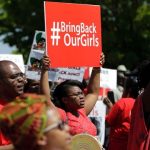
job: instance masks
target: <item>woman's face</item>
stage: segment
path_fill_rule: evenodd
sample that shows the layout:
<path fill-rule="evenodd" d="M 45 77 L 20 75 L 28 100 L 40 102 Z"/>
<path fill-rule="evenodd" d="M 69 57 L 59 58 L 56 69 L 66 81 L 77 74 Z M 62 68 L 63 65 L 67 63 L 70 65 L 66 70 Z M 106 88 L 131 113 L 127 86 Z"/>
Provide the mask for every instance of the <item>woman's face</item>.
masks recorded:
<path fill-rule="evenodd" d="M 73 86 L 69 88 L 67 94 L 66 106 L 70 107 L 71 109 L 76 108 L 76 109 L 83 108 L 84 108 L 85 104 L 85 97 L 83 91 L 77 86 Z"/>
<path fill-rule="evenodd" d="M 46 140 L 47 138 L 47 143 L 44 147 L 43 149 L 46 150 L 70 150 L 71 135 L 70 135 L 69 131 L 69 127 L 65 124 L 60 121 L 60 118 L 58 114 L 55 110 L 52 110 L 48 112 L 49 120 L 48 119 L 48 124 L 45 130 Z"/>

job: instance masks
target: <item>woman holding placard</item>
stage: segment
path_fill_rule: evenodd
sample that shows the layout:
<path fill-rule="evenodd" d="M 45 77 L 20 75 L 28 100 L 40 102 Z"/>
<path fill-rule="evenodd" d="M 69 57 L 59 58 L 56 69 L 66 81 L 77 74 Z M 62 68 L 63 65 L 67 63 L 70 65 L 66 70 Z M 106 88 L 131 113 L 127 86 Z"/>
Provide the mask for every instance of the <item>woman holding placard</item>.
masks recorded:
<path fill-rule="evenodd" d="M 87 93 L 85 96 L 84 91 L 84 90 L 81 83 L 79 81 L 71 80 L 67 80 L 59 84 L 55 89 L 53 93 L 53 97 L 55 101 L 59 102 L 59 104 L 57 104 L 57 107 L 52 104 L 54 103 L 50 102 L 53 107 L 57 108 L 57 109 L 60 114 L 63 121 L 67 122 L 70 127 L 70 132 L 73 136 L 74 135 L 81 133 L 87 133 L 91 135 L 96 136 L 96 129 L 95 125 L 91 122 L 87 116 L 90 113 L 94 106 L 98 98 L 99 93 L 100 77 L 100 68 L 98 67 L 93 67 L 92 73 L 90 79 L 87 89 Z M 41 78 L 41 92 L 50 98 L 50 91 L 48 83 L 48 70 L 47 72 L 49 65 L 49 58 L 46 56 L 44 56 L 43 63 L 43 68 Z M 100 64 L 103 65 L 105 59 L 104 58 L 104 54 L 102 53 L 100 60 Z"/>

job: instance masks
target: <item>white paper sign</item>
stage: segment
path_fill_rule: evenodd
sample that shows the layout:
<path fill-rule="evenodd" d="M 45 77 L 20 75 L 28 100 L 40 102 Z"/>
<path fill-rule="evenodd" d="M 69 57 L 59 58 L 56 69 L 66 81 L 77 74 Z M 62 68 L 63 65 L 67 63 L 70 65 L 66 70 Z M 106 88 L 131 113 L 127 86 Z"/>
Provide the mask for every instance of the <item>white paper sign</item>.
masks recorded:
<path fill-rule="evenodd" d="M 116 89 L 117 85 L 117 70 L 113 69 L 111 69 L 101 68 L 100 84 L 100 87 L 112 89 Z"/>
<path fill-rule="evenodd" d="M 30 53 L 27 65 L 26 66 L 26 76 L 28 79 L 39 80 L 40 80 L 41 72 L 42 60 L 44 52 L 45 51 L 40 51 L 32 50 Z"/>
<path fill-rule="evenodd" d="M 71 68 L 50 68 L 48 73 L 49 75 L 49 81 L 60 82 L 61 82 L 68 79 L 77 80 L 81 82 L 82 82 L 85 69 L 80 67 L 73 67 Z M 43 56 L 44 53 L 41 53 L 37 51 L 33 50 L 32 50 L 29 57 L 28 61 L 28 65 L 26 67 L 26 74 L 27 78 L 35 80 L 40 80 L 41 72 L 41 63 Z"/>
<path fill-rule="evenodd" d="M 45 32 L 36 30 L 35 33 L 32 46 L 31 49 L 31 50 L 44 51 L 45 51 L 46 47 L 45 38 Z"/>
<path fill-rule="evenodd" d="M 106 105 L 103 103 L 102 96 L 99 96 L 99 98 L 97 102 L 96 103 L 96 104 L 93 109 L 89 115 L 91 117 L 98 117 L 103 116 L 103 118 L 106 114 Z"/>
<path fill-rule="evenodd" d="M 40 80 L 41 72 L 42 59 L 45 51 L 45 32 L 41 31 L 35 31 L 35 33 L 33 41 L 31 48 L 30 54 L 28 60 L 26 67 L 26 77 L 29 79 L 36 80 Z"/>
<path fill-rule="evenodd" d="M 116 89 L 117 83 L 117 70 L 104 68 L 101 68 L 100 81 L 100 87 L 104 88 L 103 89 L 102 93 L 101 94 L 103 95 L 100 95 L 98 100 L 93 109 L 89 115 L 89 117 L 91 117 L 95 119 L 96 119 L 97 122 L 99 122 L 97 126 L 97 127 L 99 131 L 98 137 L 97 137 L 100 141 L 102 145 L 104 144 L 105 134 L 105 122 L 106 110 L 106 106 L 103 102 L 103 97 L 101 96 L 106 96 L 107 90 L 108 89 Z M 92 68 L 90 68 L 90 73 L 91 75 Z"/>
<path fill-rule="evenodd" d="M 88 117 L 95 119 L 95 122 L 97 122 L 96 124 L 96 128 L 97 128 L 99 132 L 97 136 L 98 139 L 102 145 L 104 144 L 105 132 L 105 122 L 106 110 L 106 106 L 103 102 L 102 100 L 102 96 L 99 96 L 99 98 L 90 114 L 89 115 Z"/>
<path fill-rule="evenodd" d="M 24 65 L 23 56 L 19 54 L 14 55 L 16 54 L 0 54 L 0 60 L 9 60 L 15 63 L 20 69 L 23 73 L 25 73 L 25 69 Z"/>
<path fill-rule="evenodd" d="M 100 87 L 110 89 L 116 89 L 117 85 L 117 70 L 113 69 L 101 68 L 100 81 Z M 90 67 L 89 72 L 90 76 L 91 75 L 92 69 L 92 67 Z"/>
<path fill-rule="evenodd" d="M 50 69 L 49 74 L 49 79 L 56 82 L 61 82 L 68 79 L 74 80 L 78 80 L 78 81 L 82 82 L 85 69 L 80 67 L 71 67 L 67 68 L 64 68 Z"/>

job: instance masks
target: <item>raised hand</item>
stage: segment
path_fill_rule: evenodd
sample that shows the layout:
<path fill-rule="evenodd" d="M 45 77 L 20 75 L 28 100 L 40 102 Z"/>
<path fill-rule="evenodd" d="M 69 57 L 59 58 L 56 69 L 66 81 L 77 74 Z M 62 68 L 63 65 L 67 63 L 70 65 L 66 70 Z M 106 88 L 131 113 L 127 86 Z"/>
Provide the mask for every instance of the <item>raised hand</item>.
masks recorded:
<path fill-rule="evenodd" d="M 46 55 L 44 55 L 42 61 L 42 69 L 47 70 L 49 69 L 50 65 L 50 61 L 48 56 Z"/>

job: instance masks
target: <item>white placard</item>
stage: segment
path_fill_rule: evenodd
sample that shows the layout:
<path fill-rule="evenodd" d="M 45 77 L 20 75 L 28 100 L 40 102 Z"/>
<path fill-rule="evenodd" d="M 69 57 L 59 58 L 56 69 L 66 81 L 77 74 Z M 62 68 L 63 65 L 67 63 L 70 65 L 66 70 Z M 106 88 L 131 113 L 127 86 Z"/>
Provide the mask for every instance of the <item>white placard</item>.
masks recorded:
<path fill-rule="evenodd" d="M 31 50 L 44 51 L 45 51 L 46 47 L 45 40 L 45 32 L 36 30 L 35 33 L 32 45 Z"/>
<path fill-rule="evenodd" d="M 61 82 L 68 79 L 77 80 L 81 82 L 82 82 L 85 69 L 80 67 L 73 67 L 71 68 L 50 68 L 48 73 L 49 75 L 49 81 L 60 82 Z M 35 80 L 40 80 L 41 72 L 41 61 L 43 57 L 43 55 L 44 53 L 37 52 L 39 51 L 32 50 L 29 57 L 28 61 L 28 65 L 26 67 L 26 74 L 27 78 Z"/>
<path fill-rule="evenodd" d="M 116 89 L 117 85 L 117 70 L 113 69 L 101 68 L 100 81 L 100 87 L 110 89 Z M 91 75 L 92 69 L 92 67 L 90 67 L 89 72 L 90 76 Z"/>
<path fill-rule="evenodd" d="M 100 95 L 98 100 L 93 109 L 89 115 L 89 117 L 91 117 L 95 119 L 96 119 L 97 122 L 99 122 L 97 126 L 97 127 L 99 131 L 98 138 L 103 146 L 104 142 L 105 136 L 105 122 L 106 110 L 106 106 L 103 102 L 103 96 L 106 96 L 107 89 L 116 89 L 117 83 L 117 70 L 104 68 L 101 68 L 100 79 L 100 87 L 103 88 L 101 95 Z M 92 70 L 92 69 L 90 66 L 89 73 L 90 75 Z"/>
<path fill-rule="evenodd" d="M 86 68 L 76 67 L 67 67 L 69 68 L 64 68 L 50 69 L 49 74 L 49 79 L 56 82 L 61 82 L 68 79 L 74 80 L 78 80 L 78 81 L 82 82 L 85 69 Z"/>
<path fill-rule="evenodd" d="M 96 126 L 96 127 L 99 131 L 98 135 L 97 136 L 98 139 L 102 145 L 104 144 L 105 134 L 105 122 L 106 110 L 106 106 L 103 102 L 102 100 L 102 96 L 99 96 L 99 98 L 90 114 L 89 115 L 88 117 L 95 119 L 97 123 Z"/>
<path fill-rule="evenodd" d="M 101 68 L 100 84 L 100 87 L 112 89 L 116 89 L 117 85 L 117 70 L 113 69 L 111 69 Z"/>
<path fill-rule="evenodd" d="M 23 56 L 20 54 L 0 54 L 0 60 L 8 60 L 14 62 L 20 69 L 23 73 L 25 73 L 25 69 L 24 65 Z"/>
<path fill-rule="evenodd" d="M 41 72 L 42 59 L 43 57 L 44 51 L 42 51 L 32 50 L 30 53 L 27 65 L 26 66 L 26 77 L 29 79 L 36 80 L 40 80 Z"/>
<path fill-rule="evenodd" d="M 26 67 L 26 77 L 29 79 L 36 80 L 40 80 L 41 72 L 41 68 L 42 60 L 45 50 L 45 32 L 41 31 L 37 31 L 36 29 L 33 41 L 31 48 L 31 49 L 28 60 Z"/>

